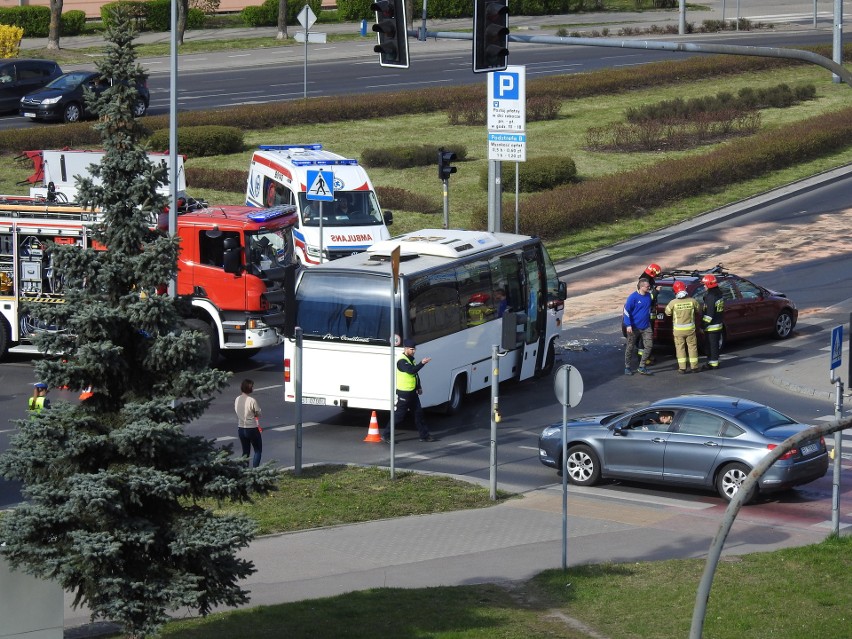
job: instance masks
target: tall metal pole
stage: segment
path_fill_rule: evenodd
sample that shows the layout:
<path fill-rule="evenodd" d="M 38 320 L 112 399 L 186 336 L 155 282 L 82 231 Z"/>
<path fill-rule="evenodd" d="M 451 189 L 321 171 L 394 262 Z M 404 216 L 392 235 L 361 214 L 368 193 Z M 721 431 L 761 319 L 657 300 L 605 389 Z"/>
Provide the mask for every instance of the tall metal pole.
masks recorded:
<path fill-rule="evenodd" d="M 303 74 L 303 98 L 306 99 L 307 95 L 307 77 L 308 55 L 308 47 L 309 31 L 306 20 L 305 33 L 304 61 Z"/>
<path fill-rule="evenodd" d="M 492 409 L 490 413 L 490 495 L 491 500 L 497 500 L 497 424 L 499 413 L 499 366 L 498 345 L 492 345 L 492 355 L 491 359 L 492 369 L 491 389 L 492 403 Z"/>
<path fill-rule="evenodd" d="M 686 0 L 679 0 L 679 35 L 686 35 Z"/>
<path fill-rule="evenodd" d="M 442 182 L 443 187 L 442 191 L 443 209 L 443 229 L 449 229 L 449 221 L 448 198 L 448 189 L 449 179 L 443 179 Z"/>
<path fill-rule="evenodd" d="M 394 406 L 395 394 L 396 361 L 395 352 L 395 296 L 397 285 L 397 276 L 395 272 L 392 272 L 390 291 L 390 332 L 389 343 L 390 347 L 389 351 L 390 355 L 390 382 L 389 386 L 390 398 L 389 424 L 390 444 L 390 478 L 395 480 L 395 404 Z"/>
<path fill-rule="evenodd" d="M 302 363 L 303 345 L 303 333 L 301 327 L 295 327 L 295 346 L 293 367 L 295 398 L 295 431 L 294 472 L 296 476 L 301 475 L 302 469 L 302 437 L 303 433 L 302 428 L 302 383 L 303 367 Z"/>
<path fill-rule="evenodd" d="M 168 220 L 169 232 L 170 237 L 175 237 L 177 229 L 177 216 L 178 212 L 177 201 L 178 197 L 176 188 L 177 182 L 177 78 L 178 71 L 177 56 L 177 0 L 172 0 L 171 5 L 170 59 L 170 88 L 169 111 L 169 169 L 170 199 Z M 168 285 L 168 294 L 172 297 L 176 297 L 176 281 L 177 273 L 175 277 L 171 278 Z"/>
<path fill-rule="evenodd" d="M 516 161 L 515 166 L 515 221 L 514 232 L 516 235 L 519 234 L 519 167 L 520 163 Z"/>
<path fill-rule="evenodd" d="M 843 48 L 842 40 L 843 12 L 842 0 L 835 0 L 834 4 L 833 41 L 833 61 L 840 65 L 842 64 Z M 841 78 L 837 74 L 833 74 L 833 83 L 841 83 Z"/>

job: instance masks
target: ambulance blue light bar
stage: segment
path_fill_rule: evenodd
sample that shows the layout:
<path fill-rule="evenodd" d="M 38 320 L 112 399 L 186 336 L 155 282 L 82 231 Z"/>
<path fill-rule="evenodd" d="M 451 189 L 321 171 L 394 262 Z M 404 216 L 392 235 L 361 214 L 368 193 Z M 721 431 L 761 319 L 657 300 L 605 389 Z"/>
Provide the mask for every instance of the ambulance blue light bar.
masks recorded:
<path fill-rule="evenodd" d="M 247 214 L 248 219 L 254 222 L 261 223 L 289 215 L 296 212 L 296 207 L 293 205 L 281 205 L 283 206 L 274 207 L 253 212 Z"/>
<path fill-rule="evenodd" d="M 356 159 L 342 158 L 336 154 L 322 149 L 322 144 L 306 144 L 302 145 L 260 145 L 260 150 L 275 151 L 294 151 L 287 155 L 288 160 L 295 166 L 329 166 L 342 165 L 357 166 L 358 162 Z"/>

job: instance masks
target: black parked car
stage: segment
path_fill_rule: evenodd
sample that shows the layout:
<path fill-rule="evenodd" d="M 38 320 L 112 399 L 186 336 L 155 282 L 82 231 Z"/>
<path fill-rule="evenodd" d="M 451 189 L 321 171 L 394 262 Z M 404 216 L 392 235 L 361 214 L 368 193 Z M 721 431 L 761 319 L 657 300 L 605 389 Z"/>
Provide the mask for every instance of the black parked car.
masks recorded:
<path fill-rule="evenodd" d="M 23 96 L 44 86 L 63 73 L 57 63 L 49 60 L 27 59 L 9 59 L 0 61 L 0 112 L 10 112 L 19 110 L 20 101 Z"/>
<path fill-rule="evenodd" d="M 29 119 L 74 122 L 95 115 L 86 108 L 84 96 L 84 88 L 88 88 L 96 93 L 104 92 L 111 86 L 110 81 L 103 79 L 98 72 L 77 71 L 61 75 L 39 90 L 31 93 L 20 100 L 19 114 Z M 137 85 L 138 98 L 134 104 L 133 113 L 135 117 L 145 116 L 149 105 L 150 95 L 146 85 Z"/>

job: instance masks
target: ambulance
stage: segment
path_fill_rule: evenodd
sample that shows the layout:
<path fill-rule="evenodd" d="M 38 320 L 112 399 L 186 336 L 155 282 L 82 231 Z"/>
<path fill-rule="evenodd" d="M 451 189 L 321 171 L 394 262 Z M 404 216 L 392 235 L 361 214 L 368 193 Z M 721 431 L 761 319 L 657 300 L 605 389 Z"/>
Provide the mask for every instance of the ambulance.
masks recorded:
<path fill-rule="evenodd" d="M 373 186 L 366 172 L 356 159 L 347 158 L 324 149 L 321 144 L 299 144 L 295 145 L 262 145 L 253 153 L 248 174 L 246 197 L 246 205 L 264 208 L 286 205 L 296 205 L 298 212 L 298 222 L 293 230 L 294 254 L 302 265 L 311 266 L 364 251 L 375 242 L 389 239 L 388 225 L 392 224 L 392 213 L 381 209 Z M 317 180 L 318 174 L 333 174 L 332 184 Z"/>

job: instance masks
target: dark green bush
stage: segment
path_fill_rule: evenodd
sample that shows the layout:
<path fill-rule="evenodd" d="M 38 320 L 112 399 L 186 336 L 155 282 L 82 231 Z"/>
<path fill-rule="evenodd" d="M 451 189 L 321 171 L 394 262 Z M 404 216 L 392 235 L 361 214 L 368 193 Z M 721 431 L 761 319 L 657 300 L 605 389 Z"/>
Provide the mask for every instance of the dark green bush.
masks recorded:
<path fill-rule="evenodd" d="M 235 127 L 208 125 L 206 126 L 191 126 L 178 128 L 178 146 L 180 152 L 192 157 L 202 157 L 235 153 L 240 152 L 244 149 L 243 136 L 242 130 Z M 169 147 L 169 129 L 161 129 L 153 132 L 149 139 L 150 149 L 157 151 L 167 151 Z"/>
<path fill-rule="evenodd" d="M 375 19 L 375 12 L 370 9 L 373 0 L 337 0 L 336 4 L 337 8 L 338 18 L 341 21 L 351 21 L 365 19 Z M 410 18 L 413 16 L 407 16 Z"/>
<path fill-rule="evenodd" d="M 24 31 L 24 37 L 47 37 L 49 34 L 50 10 L 47 6 L 20 6 L 12 7 L 0 8 L 0 24 L 21 27 Z"/>
<path fill-rule="evenodd" d="M 573 182 L 577 177 L 576 165 L 572 159 L 564 156 L 548 156 L 548 157 L 529 158 L 526 162 L 519 163 L 518 182 L 518 187 L 521 192 L 533 192 L 546 190 Z M 513 192 L 515 181 L 515 162 L 503 162 L 501 165 L 502 169 L 501 180 L 505 192 Z M 479 185 L 485 191 L 488 187 L 488 167 L 486 166 L 480 170 Z"/>
<path fill-rule="evenodd" d="M 61 14 L 61 36 L 74 36 L 82 33 L 86 22 L 86 15 L 84 11 L 78 10 L 71 10 Z"/>
<path fill-rule="evenodd" d="M 241 16 L 246 26 L 254 27 L 263 26 L 276 26 L 278 19 L 278 12 L 279 4 L 278 0 L 265 0 L 262 5 L 245 7 L 241 12 Z M 302 11 L 305 4 L 308 4 L 315 15 L 319 15 L 322 10 L 322 0 L 307 0 L 303 2 L 288 2 L 286 24 L 291 25 L 298 24 L 298 14 Z"/>
<path fill-rule="evenodd" d="M 186 181 L 190 194 L 195 189 L 211 189 L 219 191 L 238 193 L 245 193 L 248 176 L 248 171 L 236 169 L 194 168 L 185 167 Z"/>
<path fill-rule="evenodd" d="M 150 31 L 159 32 L 168 32 L 171 28 L 171 0 L 149 0 L 145 5 L 145 29 Z M 187 17 L 186 29 L 189 30 L 202 28 L 204 24 L 205 15 L 200 9 L 190 8 Z"/>
<path fill-rule="evenodd" d="M 361 154 L 361 162 L 367 167 L 384 167 L 400 169 L 437 164 L 438 145 L 409 145 L 396 147 L 365 149 Z M 464 161 L 467 156 L 467 150 L 465 146 L 448 144 L 439 148 L 456 153 L 458 161 Z"/>
<path fill-rule="evenodd" d="M 385 187 L 377 186 L 375 189 L 381 206 L 383 210 L 417 212 L 425 214 L 432 214 L 444 211 L 442 202 L 400 188 L 392 187 Z"/>

